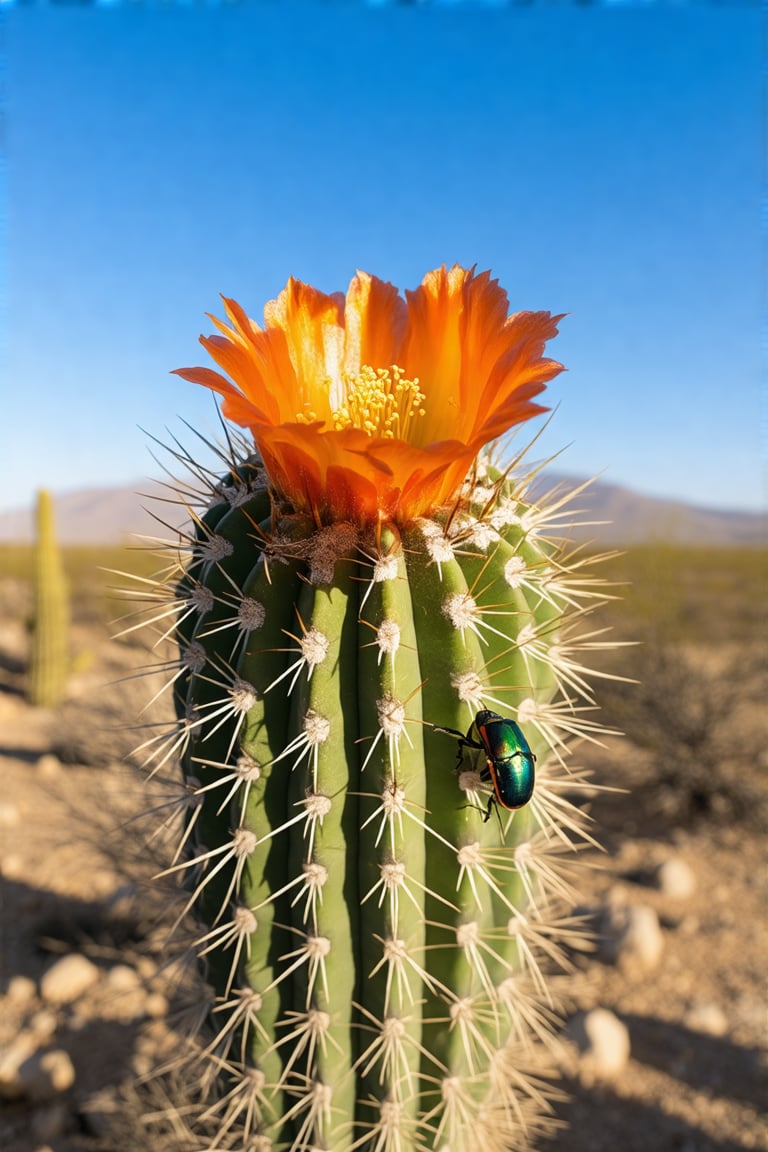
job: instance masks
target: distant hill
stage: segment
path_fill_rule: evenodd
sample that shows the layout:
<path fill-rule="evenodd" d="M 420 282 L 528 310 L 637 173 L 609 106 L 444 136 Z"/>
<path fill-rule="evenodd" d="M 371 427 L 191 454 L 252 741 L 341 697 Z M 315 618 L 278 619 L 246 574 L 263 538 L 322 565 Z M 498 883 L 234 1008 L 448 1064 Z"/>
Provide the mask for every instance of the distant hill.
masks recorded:
<path fill-rule="evenodd" d="M 768 544 L 768 516 L 752 512 L 719 510 L 644 495 L 598 479 L 566 506 L 576 526 L 568 533 L 578 540 L 593 540 L 600 545 L 625 545 L 657 539 L 682 544 L 707 544 L 715 546 Z M 138 482 L 134 485 L 57 493 L 56 498 L 57 528 L 60 541 L 69 544 L 118 544 L 133 534 L 167 538 L 170 530 L 152 517 L 160 517 L 169 525 L 181 525 L 186 518 L 182 509 L 166 502 L 169 494 L 159 483 Z M 31 507 L 0 513 L 0 541 L 30 541 L 33 533 Z M 584 482 L 578 478 L 549 472 L 533 485 L 537 496 L 550 489 L 569 490 Z"/>
<path fill-rule="evenodd" d="M 187 519 L 185 510 L 163 502 L 169 495 L 159 483 L 137 481 L 135 485 L 86 489 L 55 494 L 56 528 L 58 539 L 64 544 L 120 544 L 136 534 L 167 538 L 170 532 L 152 516 L 161 516 L 168 524 L 179 525 Z M 33 538 L 33 507 L 25 507 L 0 513 L 0 540 L 24 542 Z"/>
<path fill-rule="evenodd" d="M 658 540 L 687 545 L 768 545 L 768 513 L 716 509 L 675 500 L 648 496 L 621 486 L 598 480 L 593 482 L 567 506 L 582 513 L 573 518 L 577 521 L 601 521 L 605 523 L 575 528 L 573 535 L 581 539 L 593 539 L 602 544 L 617 544 L 626 545 Z M 537 496 L 556 485 L 570 491 L 584 481 L 576 477 L 549 473 L 533 486 Z"/>

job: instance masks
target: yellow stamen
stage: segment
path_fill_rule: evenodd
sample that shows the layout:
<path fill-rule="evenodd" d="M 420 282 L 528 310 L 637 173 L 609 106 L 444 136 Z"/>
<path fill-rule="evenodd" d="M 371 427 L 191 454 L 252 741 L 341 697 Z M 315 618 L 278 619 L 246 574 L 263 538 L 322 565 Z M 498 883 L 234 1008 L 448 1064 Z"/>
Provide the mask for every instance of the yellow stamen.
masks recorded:
<path fill-rule="evenodd" d="M 425 410 L 421 406 L 426 397 L 419 387 L 419 378 L 411 380 L 404 377 L 401 369 L 394 365 L 389 368 L 376 369 L 364 364 L 359 373 L 352 375 L 344 374 L 343 381 L 346 389 L 345 404 L 332 412 L 335 431 L 339 431 L 349 427 L 356 427 L 373 437 L 408 439 L 412 422 L 416 417 L 425 415 Z"/>
<path fill-rule="evenodd" d="M 296 421 L 301 424 L 311 424 L 317 421 L 319 418 L 315 411 L 311 409 L 307 403 L 305 403 L 303 411 L 296 413 Z"/>

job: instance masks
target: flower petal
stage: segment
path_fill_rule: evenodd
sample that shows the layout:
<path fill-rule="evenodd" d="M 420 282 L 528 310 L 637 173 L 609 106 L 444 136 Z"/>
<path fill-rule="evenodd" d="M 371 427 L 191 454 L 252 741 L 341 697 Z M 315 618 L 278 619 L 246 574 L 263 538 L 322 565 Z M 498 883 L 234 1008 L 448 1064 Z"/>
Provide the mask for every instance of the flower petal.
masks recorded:
<path fill-rule="evenodd" d="M 264 315 L 268 330 L 281 332 L 285 339 L 285 349 L 290 360 L 295 383 L 293 415 L 307 408 L 316 413 L 319 419 L 328 420 L 332 410 L 341 406 L 343 399 L 341 376 L 344 342 L 343 314 L 345 298 L 340 294 L 327 295 L 291 277 L 278 297 L 265 306 Z M 281 376 L 287 384 L 287 374 L 281 371 Z"/>
<path fill-rule="evenodd" d="M 270 421 L 267 415 L 220 374 L 210 369 L 199 367 L 197 368 L 184 368 L 172 370 L 172 374 L 176 374 L 189 381 L 200 384 L 218 393 L 223 397 L 222 412 L 226 418 L 242 426 L 251 427 L 261 424 L 268 425 Z"/>
<path fill-rule="evenodd" d="M 485 413 L 485 419 L 475 431 L 475 437 L 483 444 L 495 439 L 516 424 L 547 410 L 544 406 L 531 403 L 531 399 L 543 391 L 547 382 L 564 370 L 560 363 L 542 356 L 546 342 L 557 335 L 561 315 L 552 316 L 549 312 L 517 312 L 506 321 L 503 330 L 506 347 L 498 359 L 490 375 L 481 398 L 480 411 Z"/>
<path fill-rule="evenodd" d="M 346 297 L 344 316 L 345 336 L 343 369 L 350 377 L 358 374 L 362 366 L 387 367 L 398 364 L 407 316 L 407 309 L 395 286 L 359 270 L 350 284 Z"/>
<path fill-rule="evenodd" d="M 455 265 L 449 273 L 444 265 L 440 269 L 426 274 L 418 290 L 406 291 L 408 318 L 404 342 L 402 367 L 409 379 L 417 378 L 426 396 L 426 416 L 419 424 L 417 435 L 420 443 L 450 438 L 462 424 L 462 410 L 460 385 L 461 365 L 461 337 L 459 323 L 462 310 L 462 295 L 465 282 L 474 274 Z"/>

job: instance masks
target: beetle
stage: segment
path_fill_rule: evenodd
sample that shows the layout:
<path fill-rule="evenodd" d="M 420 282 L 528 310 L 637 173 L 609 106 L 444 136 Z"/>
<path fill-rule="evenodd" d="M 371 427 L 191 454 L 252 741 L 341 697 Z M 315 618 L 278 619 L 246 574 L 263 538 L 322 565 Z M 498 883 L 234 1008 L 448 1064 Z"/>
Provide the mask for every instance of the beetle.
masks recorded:
<path fill-rule="evenodd" d="M 489 821 L 492 808 L 497 804 L 508 810 L 514 811 L 526 805 L 533 795 L 535 779 L 535 756 L 517 722 L 486 709 L 478 711 L 466 735 L 454 729 L 434 726 L 434 730 L 456 737 L 458 741 L 457 767 L 462 762 L 465 748 L 477 749 L 485 753 L 486 767 L 480 771 L 481 780 L 491 783 L 493 789 L 484 817 L 484 822 Z M 478 740 L 472 737 L 473 728 L 477 731 Z"/>

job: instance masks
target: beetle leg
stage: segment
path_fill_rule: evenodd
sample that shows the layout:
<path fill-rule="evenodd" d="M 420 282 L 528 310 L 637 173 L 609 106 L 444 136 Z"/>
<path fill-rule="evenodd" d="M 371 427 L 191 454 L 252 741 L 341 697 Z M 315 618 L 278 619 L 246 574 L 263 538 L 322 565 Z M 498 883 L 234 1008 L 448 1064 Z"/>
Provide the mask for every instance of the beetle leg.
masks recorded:
<path fill-rule="evenodd" d="M 466 734 L 454 729 L 432 725 L 433 731 L 436 732 L 450 735 L 459 742 L 460 747 L 469 747 L 477 749 L 483 749 L 482 743 L 473 739 L 471 735 L 474 725 L 471 725 Z"/>
<path fill-rule="evenodd" d="M 446 734 L 453 736 L 461 741 L 465 740 L 465 737 L 463 733 L 457 730 L 449 728 L 433 725 L 431 725 L 434 732 Z"/>
<path fill-rule="evenodd" d="M 458 748 L 456 760 L 457 769 L 460 768 L 464 760 L 464 750 L 467 748 L 481 748 L 482 746 L 462 736 L 458 740 Z"/>

